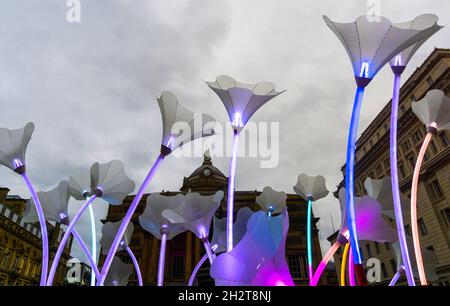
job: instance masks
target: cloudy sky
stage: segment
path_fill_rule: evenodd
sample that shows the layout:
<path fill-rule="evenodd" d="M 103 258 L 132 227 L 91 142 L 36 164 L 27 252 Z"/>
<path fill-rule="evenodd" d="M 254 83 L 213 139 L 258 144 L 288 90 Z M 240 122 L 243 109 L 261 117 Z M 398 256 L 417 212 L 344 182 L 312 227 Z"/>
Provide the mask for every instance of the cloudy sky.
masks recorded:
<path fill-rule="evenodd" d="M 125 163 L 127 172 L 139 185 L 159 151 L 162 127 L 159 110 L 155 99 L 164 90 L 174 91 L 182 104 L 196 112 L 208 112 L 220 122 L 227 122 L 226 112 L 217 96 L 205 85 L 204 80 L 214 80 L 217 75 L 226 74 L 244 82 L 270 81 L 287 91 L 263 107 L 252 119 L 259 122 L 280 122 L 280 164 L 272 169 L 260 169 L 260 158 L 238 159 L 237 190 L 259 190 L 268 185 L 290 193 L 297 177 L 302 172 L 325 175 L 329 189 L 333 191 L 342 178 L 340 169 L 344 162 L 348 126 L 354 91 L 351 65 L 342 46 L 322 20 L 323 13 L 336 21 L 349 22 L 368 11 L 367 1 L 359 0 L 334 1 L 292 0 L 141 0 L 81 0 L 81 23 L 68 23 L 66 0 L 1 0 L 0 5 L 0 127 L 17 128 L 32 120 L 37 126 L 28 150 L 27 163 L 30 176 L 39 190 L 51 189 L 77 169 L 90 167 L 91 163 L 120 159 Z M 422 13 L 436 13 L 443 25 L 450 23 L 450 2 L 446 0 L 385 0 L 379 1 L 381 14 L 396 22 L 409 20 Z M 181 158 L 169 157 L 147 191 L 179 190 L 183 176 L 188 176 L 201 162 L 201 158 Z M 359 131 L 364 129 L 389 100 L 393 74 L 385 68 L 368 88 Z M 338 202 L 331 196 L 315 204 L 314 213 L 321 218 L 320 226 L 323 241 L 332 231 L 331 217 L 339 227 L 340 215 Z M 406 78 L 422 63 L 435 47 L 450 47 L 448 26 L 430 39 L 414 57 L 405 74 Z M 0 185 L 9 187 L 13 194 L 30 197 L 19 177 L 5 168 L 0 168 Z M 215 157 L 214 164 L 227 173 L 229 159 Z M 99 200 L 95 205 L 96 215 L 103 217 L 107 206 Z M 77 227 L 86 237 L 87 218 Z M 81 206 L 75 202 L 71 206 L 72 213 Z M 321 246 L 326 250 L 330 245 L 324 241 Z M 73 255 L 81 257 L 77 248 Z"/>

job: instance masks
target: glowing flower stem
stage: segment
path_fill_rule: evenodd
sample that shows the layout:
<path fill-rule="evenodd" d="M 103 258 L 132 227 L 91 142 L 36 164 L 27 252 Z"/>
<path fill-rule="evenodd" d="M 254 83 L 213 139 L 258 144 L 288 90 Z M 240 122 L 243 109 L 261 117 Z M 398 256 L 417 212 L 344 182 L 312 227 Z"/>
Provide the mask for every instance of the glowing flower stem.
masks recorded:
<path fill-rule="evenodd" d="M 91 253 L 93 261 L 93 263 L 96 267 L 97 255 L 97 238 L 95 224 L 95 217 L 92 205 L 91 204 L 88 208 L 89 216 L 90 216 L 91 236 Z M 98 274 L 91 273 L 91 286 L 95 286 L 96 275 L 97 276 L 99 275 Z"/>
<path fill-rule="evenodd" d="M 433 135 L 430 131 L 426 136 L 419 153 L 416 163 L 413 176 L 411 194 L 411 218 L 412 234 L 413 238 L 414 248 L 420 281 L 423 286 L 427 285 L 427 282 L 424 267 L 420 245 L 420 241 L 417 220 L 417 201 L 418 185 L 420 173 L 421 166 L 428 146 L 431 141 Z"/>
<path fill-rule="evenodd" d="M 199 270 L 203 264 L 208 258 L 208 254 L 205 254 L 200 260 L 195 267 L 194 270 L 193 270 L 188 283 L 188 286 L 192 286 L 192 285 L 197 274 Z"/>
<path fill-rule="evenodd" d="M 91 204 L 98 196 L 94 195 L 89 198 L 77 212 L 73 219 L 71 221 L 66 230 L 55 254 L 49 274 L 47 281 L 47 286 L 52 286 L 53 282 L 54 276 L 56 272 L 60 258 L 67 242 L 76 224 L 81 217 L 83 213 Z"/>
<path fill-rule="evenodd" d="M 365 88 L 360 86 L 359 86 L 356 91 L 349 132 L 348 140 L 346 164 L 345 187 L 346 185 L 346 201 L 347 221 L 349 230 L 350 238 L 354 260 L 354 263 L 362 265 L 362 256 L 360 252 L 355 219 L 354 194 L 354 173 L 355 157 L 357 134 L 359 119 Z"/>
<path fill-rule="evenodd" d="M 212 266 L 213 261 L 215 260 L 215 256 L 211 248 L 211 246 L 208 240 L 206 239 L 204 239 L 203 244 L 210 263 Z"/>
<path fill-rule="evenodd" d="M 349 259 L 348 268 L 349 280 L 349 284 L 350 286 L 354 286 L 356 285 L 355 278 L 354 268 L 353 257 L 352 248 L 350 245 Z"/>
<path fill-rule="evenodd" d="M 122 238 L 133 215 L 138 205 L 144 194 L 146 189 L 154 176 L 161 163 L 164 159 L 166 155 L 160 154 L 147 175 L 139 189 L 130 206 L 125 216 L 115 237 L 107 256 L 103 265 L 99 279 L 97 281 L 97 286 L 102 286 L 111 266 L 115 253 L 116 253 Z"/>
<path fill-rule="evenodd" d="M 312 227 L 311 223 L 312 219 L 312 198 L 308 198 L 307 219 L 307 251 L 308 271 L 308 275 L 310 282 L 310 286 L 311 284 L 312 278 L 314 273 L 313 271 L 313 267 L 312 246 L 312 232 L 311 234 Z"/>
<path fill-rule="evenodd" d="M 46 221 L 42 207 L 39 199 L 33 186 L 25 171 L 21 176 L 25 182 L 31 194 L 32 199 L 36 209 L 39 221 L 41 231 L 42 243 L 42 264 L 41 273 L 40 286 L 45 286 L 48 272 L 49 253 L 48 238 L 48 234 L 46 225 Z"/>
<path fill-rule="evenodd" d="M 350 245 L 348 242 L 345 246 L 342 258 L 341 265 L 341 273 L 340 278 L 341 286 L 346 286 L 345 282 L 346 280 L 346 266 L 348 254 L 349 249 Z"/>
<path fill-rule="evenodd" d="M 165 255 L 166 248 L 167 234 L 165 233 L 164 232 L 161 236 L 161 242 L 159 259 L 158 270 L 157 282 L 157 286 L 163 286 L 164 276 Z"/>
<path fill-rule="evenodd" d="M 230 252 L 233 248 L 233 228 L 234 206 L 234 197 L 235 179 L 237 156 L 238 151 L 239 133 L 237 130 L 234 130 L 233 146 L 232 151 L 231 161 L 229 171 L 228 189 L 227 204 L 227 252 Z"/>
<path fill-rule="evenodd" d="M 126 246 L 125 249 L 129 255 L 133 263 L 136 273 L 137 278 L 138 280 L 139 286 L 143 286 L 142 276 L 141 273 L 139 265 L 137 260 L 134 254 L 130 248 L 128 247 L 130 246 Z"/>
<path fill-rule="evenodd" d="M 415 286 L 414 279 L 412 272 L 410 259 L 406 239 L 406 235 L 404 227 L 402 209 L 400 199 L 400 194 L 398 178 L 397 151 L 397 133 L 398 111 L 399 99 L 401 80 L 401 74 L 396 73 L 394 79 L 394 84 L 391 115 L 390 136 L 390 153 L 391 175 L 391 179 L 393 198 L 397 229 L 402 257 L 403 262 L 405 266 L 405 272 L 409 286 Z"/>
<path fill-rule="evenodd" d="M 326 254 L 320 263 L 315 272 L 311 282 L 311 286 L 317 286 L 317 284 L 324 270 L 328 263 L 334 255 L 337 250 L 339 249 L 340 245 L 340 244 L 337 240 L 331 247 Z"/>
<path fill-rule="evenodd" d="M 89 261 L 92 270 L 91 275 L 98 277 L 99 273 L 99 271 L 96 265 L 95 261 L 90 252 L 88 248 L 81 237 L 75 229 L 76 228 L 73 228 L 71 233 L 73 234 L 74 238 L 75 238 L 82 249 L 85 255 Z"/>
<path fill-rule="evenodd" d="M 389 286 L 395 286 L 397 282 L 400 277 L 402 272 L 404 271 L 404 267 L 402 266 L 399 271 L 397 271 L 390 283 Z"/>

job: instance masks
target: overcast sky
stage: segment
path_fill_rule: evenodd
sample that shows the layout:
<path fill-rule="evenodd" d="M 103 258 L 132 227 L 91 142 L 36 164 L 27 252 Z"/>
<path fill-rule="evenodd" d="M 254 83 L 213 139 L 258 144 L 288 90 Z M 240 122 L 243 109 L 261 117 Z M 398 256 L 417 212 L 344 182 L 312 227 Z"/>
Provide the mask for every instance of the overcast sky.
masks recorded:
<path fill-rule="evenodd" d="M 347 132 L 355 87 L 350 63 L 343 47 L 322 20 L 323 13 L 336 21 L 349 22 L 368 11 L 367 1 L 299 0 L 147 0 L 81 0 L 81 23 L 68 23 L 66 17 L 67 11 L 66 0 L 1 0 L 0 7 L 0 127 L 18 128 L 31 121 L 37 125 L 28 150 L 27 165 L 29 174 L 39 190 L 51 189 L 77 169 L 89 167 L 95 161 L 106 162 L 112 159 L 122 159 L 130 176 L 139 186 L 159 151 L 162 127 L 159 110 L 155 99 L 164 90 L 174 91 L 183 105 L 197 112 L 209 113 L 221 122 L 227 121 L 226 111 L 219 99 L 205 84 L 204 80 L 214 80 L 217 75 L 226 74 L 244 82 L 270 81 L 287 91 L 259 110 L 252 120 L 280 122 L 280 160 L 277 168 L 261 169 L 259 158 L 238 159 L 236 190 L 260 190 L 266 185 L 291 193 L 298 175 L 302 172 L 325 175 L 330 192 L 343 179 L 340 169 L 345 159 Z M 380 13 L 394 22 L 407 21 L 422 13 L 434 13 L 440 16 L 440 24 L 445 25 L 450 22 L 450 2 L 446 0 L 382 0 Z M 181 158 L 168 157 L 147 191 L 179 190 L 183 176 L 188 176 L 201 162 L 202 158 Z M 365 128 L 389 100 L 392 90 L 392 74 L 389 69 L 383 69 L 368 89 L 362 112 L 360 132 Z M 320 234 L 323 241 L 332 232 L 331 215 L 337 228 L 340 222 L 339 203 L 331 195 L 315 204 L 314 213 L 320 218 Z M 422 63 L 435 47 L 450 47 L 450 29 L 446 27 L 427 42 L 414 57 L 405 73 L 405 79 Z M 16 174 L 2 167 L 0 171 L 0 185 L 11 188 L 11 193 L 29 197 L 24 185 Z M 213 158 L 214 164 L 227 174 L 229 158 Z M 100 200 L 94 205 L 97 216 L 104 217 L 107 206 Z M 87 215 L 77 228 L 86 236 L 88 221 Z M 75 202 L 71 206 L 72 213 L 81 206 Z M 330 245 L 324 241 L 321 246 L 326 250 Z M 77 248 L 73 255 L 82 257 Z"/>

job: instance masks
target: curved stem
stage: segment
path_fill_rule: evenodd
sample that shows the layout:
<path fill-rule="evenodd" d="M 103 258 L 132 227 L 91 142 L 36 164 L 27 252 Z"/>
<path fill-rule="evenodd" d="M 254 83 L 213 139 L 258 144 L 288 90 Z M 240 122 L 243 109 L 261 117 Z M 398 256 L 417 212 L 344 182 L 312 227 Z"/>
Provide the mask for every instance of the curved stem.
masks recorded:
<path fill-rule="evenodd" d="M 210 263 L 212 266 L 212 264 L 215 259 L 215 255 L 214 255 L 209 242 L 206 238 L 203 244 Z"/>
<path fill-rule="evenodd" d="M 74 217 L 71 221 L 66 230 L 55 254 L 49 274 L 47 281 L 47 286 L 52 286 L 53 282 L 54 276 L 56 272 L 60 258 L 67 242 L 76 224 L 81 217 L 83 213 L 91 204 L 98 196 L 94 195 L 85 202 L 81 208 L 79 209 Z"/>
<path fill-rule="evenodd" d="M 416 163 L 413 176 L 411 196 L 411 224 L 413 240 L 414 244 L 414 248 L 420 281 L 423 286 L 427 285 L 427 282 L 424 267 L 420 245 L 420 240 L 417 221 L 417 201 L 418 185 L 420 173 L 421 166 L 428 146 L 432 138 L 433 135 L 430 131 L 426 136 L 419 153 Z"/>
<path fill-rule="evenodd" d="M 350 286 L 354 286 L 356 285 L 355 276 L 354 267 L 353 258 L 353 254 L 351 250 L 352 247 L 350 246 L 349 262 L 348 267 L 349 280 L 349 284 Z"/>
<path fill-rule="evenodd" d="M 126 246 L 125 249 L 129 255 L 133 263 L 136 273 L 138 280 L 139 286 L 143 286 L 142 276 L 141 273 L 139 265 L 137 260 L 134 254 L 130 248 L 128 247 L 130 246 Z"/>
<path fill-rule="evenodd" d="M 89 260 L 92 271 L 91 275 L 97 276 L 99 275 L 99 271 L 96 265 L 95 261 L 90 252 L 88 248 L 81 237 L 78 233 L 74 227 L 72 230 L 72 233 L 74 237 L 77 241 L 81 248 L 82 248 L 83 252 L 87 258 Z"/>
<path fill-rule="evenodd" d="M 315 272 L 311 282 L 311 286 L 317 286 L 317 284 L 326 266 L 340 246 L 340 242 L 336 241 L 327 252 L 326 254 L 320 263 Z"/>
<path fill-rule="evenodd" d="M 196 275 L 203 264 L 208 258 L 208 254 L 205 254 L 200 260 L 195 267 L 190 277 L 188 284 L 188 286 L 192 286 L 194 280 L 196 276 Z"/>
<path fill-rule="evenodd" d="M 227 201 L 227 252 L 230 252 L 233 248 L 233 235 L 234 199 L 235 177 L 237 159 L 239 136 L 239 132 L 236 130 L 234 130 L 233 146 L 231 159 L 229 171 L 228 190 Z"/>
<path fill-rule="evenodd" d="M 400 277 L 401 274 L 404 269 L 403 267 L 398 271 L 397 271 L 390 283 L 389 286 L 395 286 L 397 282 Z"/>
<path fill-rule="evenodd" d="M 406 235 L 403 220 L 402 208 L 401 206 L 399 184 L 398 180 L 397 149 L 397 132 L 398 112 L 399 98 L 401 78 L 401 74 L 395 74 L 394 81 L 391 116 L 390 133 L 390 153 L 391 175 L 391 181 L 395 216 L 400 248 L 403 262 L 404 264 L 406 277 L 410 286 L 414 286 L 415 285 L 406 239 Z"/>
<path fill-rule="evenodd" d="M 41 271 L 40 286 L 45 286 L 48 272 L 49 253 L 48 238 L 48 234 L 46 225 L 46 221 L 42 207 L 39 199 L 33 186 L 25 171 L 21 176 L 25 182 L 31 194 L 32 199 L 36 209 L 39 221 L 41 231 L 42 243 L 42 264 Z"/>
<path fill-rule="evenodd" d="M 340 276 L 341 282 L 341 286 L 345 286 L 346 276 L 346 265 L 348 253 L 350 245 L 348 242 L 345 246 L 342 258 L 341 267 L 341 278 Z"/>
<path fill-rule="evenodd" d="M 354 103 L 350 125 L 349 132 L 347 149 L 345 182 L 346 190 L 346 202 L 347 220 L 352 251 L 354 259 L 354 263 L 358 264 L 362 264 L 362 256 L 360 251 L 357 233 L 354 202 L 354 173 L 355 157 L 357 134 L 359 119 L 365 88 L 360 86 L 356 90 Z"/>
<path fill-rule="evenodd" d="M 312 226 L 312 199 L 308 199 L 307 218 L 307 251 L 308 271 L 308 275 L 311 286 L 311 282 L 313 275 L 313 267 L 312 246 L 312 232 L 311 234 Z"/>
<path fill-rule="evenodd" d="M 163 286 L 164 276 L 165 255 L 166 248 L 167 234 L 165 233 L 164 232 L 161 236 L 161 242 L 159 259 L 158 270 L 157 282 L 157 286 Z"/>
<path fill-rule="evenodd" d="M 105 279 L 111 266 L 115 253 L 116 253 L 122 238 L 133 215 L 139 203 L 143 196 L 145 191 L 163 160 L 165 156 L 162 154 L 160 154 L 147 175 L 139 189 L 130 206 L 117 232 L 107 256 L 104 262 L 100 275 L 99 279 L 97 281 L 97 286 L 103 285 Z"/>
<path fill-rule="evenodd" d="M 91 252 L 93 261 L 93 265 L 97 266 L 96 265 L 97 257 L 97 238 L 95 224 L 95 217 L 92 205 L 91 204 L 88 208 L 89 216 L 90 216 L 91 236 Z M 91 286 L 95 286 L 95 281 L 99 274 L 95 274 L 91 273 Z"/>

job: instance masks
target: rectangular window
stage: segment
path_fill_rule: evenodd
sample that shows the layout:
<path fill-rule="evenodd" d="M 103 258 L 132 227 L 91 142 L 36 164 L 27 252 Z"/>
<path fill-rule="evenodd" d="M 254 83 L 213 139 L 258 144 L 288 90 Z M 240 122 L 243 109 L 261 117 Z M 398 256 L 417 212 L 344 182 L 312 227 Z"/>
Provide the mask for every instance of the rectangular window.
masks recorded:
<path fill-rule="evenodd" d="M 385 244 L 384 242 L 385 248 L 388 252 L 390 249 L 390 245 L 387 241 Z"/>
<path fill-rule="evenodd" d="M 432 155 L 435 155 L 436 154 L 438 150 L 437 151 L 437 147 L 434 141 L 431 141 L 430 143 L 430 147 Z"/>
<path fill-rule="evenodd" d="M 418 221 L 420 232 L 422 236 L 424 236 L 428 234 L 428 232 L 424 221 L 421 217 Z"/>
<path fill-rule="evenodd" d="M 443 132 L 439 134 L 439 137 L 444 147 L 448 147 L 450 145 L 450 141 L 446 133 L 444 132 Z"/>
<path fill-rule="evenodd" d="M 448 229 L 449 227 L 450 229 L 450 208 L 446 208 L 442 210 L 441 211 L 441 215 Z"/>
<path fill-rule="evenodd" d="M 368 244 L 366 245 L 368 257 L 371 258 L 372 256 L 371 248 L 370 244 Z"/>
<path fill-rule="evenodd" d="M 391 268 L 394 274 L 397 272 L 397 265 L 395 261 L 396 260 L 391 259 L 390 262 Z"/>
<path fill-rule="evenodd" d="M 405 176 L 406 178 L 406 172 L 403 164 L 399 164 L 398 168 L 399 168 L 400 177 L 402 180 Z"/>
<path fill-rule="evenodd" d="M 8 269 L 10 257 L 10 254 L 12 253 L 8 252 L 3 256 L 2 261 L 2 265 L 1 265 L 3 269 Z"/>
<path fill-rule="evenodd" d="M 172 277 L 176 279 L 177 278 L 185 277 L 184 276 L 184 265 L 185 259 L 184 261 L 184 256 L 173 256 L 172 259 Z"/>
<path fill-rule="evenodd" d="M 383 278 L 387 278 L 387 272 L 386 267 L 384 263 L 381 263 L 381 268 L 383 276 Z"/>
<path fill-rule="evenodd" d="M 377 256 L 379 253 L 380 255 L 380 250 L 379 243 L 377 242 L 374 243 Z"/>
<path fill-rule="evenodd" d="M 287 257 L 289 269 L 293 278 L 295 279 L 299 279 L 303 277 L 302 276 L 300 262 L 299 256 L 295 255 L 288 255 Z"/>
<path fill-rule="evenodd" d="M 408 161 L 412 170 L 413 169 L 415 168 L 415 159 L 413 155 L 409 155 L 407 158 Z"/>
<path fill-rule="evenodd" d="M 443 198 L 444 196 L 443 192 L 439 183 L 438 180 L 433 180 L 429 185 L 429 189 L 430 189 L 433 200 L 439 200 Z"/>
<path fill-rule="evenodd" d="M 410 150 L 411 146 L 411 145 L 408 139 L 404 141 L 402 145 L 403 150 L 406 152 L 408 152 Z"/>
<path fill-rule="evenodd" d="M 426 249 L 436 254 L 435 250 L 433 246 L 430 246 L 426 247 Z M 439 259 L 438 262 L 439 264 Z"/>
<path fill-rule="evenodd" d="M 411 236 L 411 227 L 409 225 L 405 225 L 404 229 L 405 227 L 405 232 L 409 235 Z"/>

